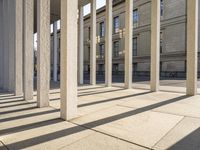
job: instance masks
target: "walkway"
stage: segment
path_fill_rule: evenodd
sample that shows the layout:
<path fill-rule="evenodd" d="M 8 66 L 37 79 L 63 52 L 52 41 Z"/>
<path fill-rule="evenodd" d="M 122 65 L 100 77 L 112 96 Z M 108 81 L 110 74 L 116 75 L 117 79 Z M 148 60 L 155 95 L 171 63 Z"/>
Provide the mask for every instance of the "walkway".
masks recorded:
<path fill-rule="evenodd" d="M 106 88 L 102 86 L 87 86 L 79 87 L 79 91 L 78 110 L 79 116 L 75 119 L 69 122 L 65 122 L 59 119 L 60 98 L 59 89 L 55 89 L 51 90 L 51 107 L 42 109 L 36 108 L 36 100 L 28 102 L 23 101 L 22 97 L 16 97 L 11 94 L 0 94 L 0 150 L 7 150 L 5 149 L 16 150 L 22 149 L 31 150 L 66 150 L 142 150 L 149 149 L 162 150 L 166 149 L 175 150 L 200 150 L 200 95 L 193 97 L 186 96 L 182 93 L 164 92 L 152 93 L 144 89 L 138 89 L 126 90 L 122 88 L 118 87 Z"/>

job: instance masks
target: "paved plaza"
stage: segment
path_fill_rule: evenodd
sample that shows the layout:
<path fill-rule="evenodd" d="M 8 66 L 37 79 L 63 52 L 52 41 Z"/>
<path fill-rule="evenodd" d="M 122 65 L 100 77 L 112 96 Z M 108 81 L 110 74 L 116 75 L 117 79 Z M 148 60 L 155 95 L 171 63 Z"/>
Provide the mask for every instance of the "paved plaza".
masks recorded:
<path fill-rule="evenodd" d="M 148 91 L 148 85 L 138 83 L 133 84 L 134 89 L 127 90 L 122 88 L 122 84 L 116 83 L 111 88 L 107 88 L 102 84 L 95 86 L 87 85 L 78 87 L 78 117 L 68 122 L 60 119 L 60 89 L 54 85 L 50 92 L 50 107 L 44 108 L 37 108 L 35 96 L 33 101 L 24 101 L 22 96 L 13 96 L 13 94 L 0 94 L 0 150 L 17 150 L 21 149 L 42 150 L 118 150 L 143 150 L 148 149 L 163 150 L 167 149 L 174 150 L 200 150 L 200 95 L 191 97 L 184 94 L 184 88 L 166 85 L 161 87 L 162 91 L 156 93 Z M 179 92 L 167 92 L 167 91 L 177 90 Z"/>

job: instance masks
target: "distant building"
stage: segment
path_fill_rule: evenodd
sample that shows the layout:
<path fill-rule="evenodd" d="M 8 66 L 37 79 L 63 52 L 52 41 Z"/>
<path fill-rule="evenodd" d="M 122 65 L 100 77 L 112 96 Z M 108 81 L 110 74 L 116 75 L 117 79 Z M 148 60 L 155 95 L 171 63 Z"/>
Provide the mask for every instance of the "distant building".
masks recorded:
<path fill-rule="evenodd" d="M 161 76 L 166 77 L 185 77 L 186 67 L 186 4 L 186 0 L 161 0 L 161 30 L 160 34 L 161 38 L 160 43 L 160 54 L 161 52 L 160 66 Z M 150 51 L 151 33 L 150 29 L 151 19 L 151 0 L 134 0 L 133 21 L 134 34 L 133 35 L 133 71 L 135 75 L 140 75 L 149 76 L 150 68 Z M 118 72 L 124 73 L 124 41 L 125 29 L 124 31 L 125 23 L 125 0 L 114 0 L 113 9 L 113 73 Z M 104 63 L 105 41 L 105 7 L 101 7 L 97 12 L 97 73 L 104 72 L 105 68 Z M 86 15 L 84 19 L 84 71 L 88 73 L 90 66 L 89 60 L 90 56 L 90 15 Z M 200 72 L 200 60 L 198 67 Z M 52 36 L 52 47 L 53 45 L 53 34 Z M 60 39 L 58 33 L 58 40 Z M 60 47 L 58 46 L 58 52 Z M 200 34 L 200 27 L 199 32 Z"/>

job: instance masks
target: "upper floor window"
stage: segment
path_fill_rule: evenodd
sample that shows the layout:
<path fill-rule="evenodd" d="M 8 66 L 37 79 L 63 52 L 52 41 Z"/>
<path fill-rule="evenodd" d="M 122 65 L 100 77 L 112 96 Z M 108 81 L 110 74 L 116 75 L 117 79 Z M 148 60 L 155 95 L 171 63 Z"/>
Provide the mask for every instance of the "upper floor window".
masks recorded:
<path fill-rule="evenodd" d="M 133 63 L 133 72 L 136 72 L 137 70 L 137 63 Z"/>
<path fill-rule="evenodd" d="M 90 46 L 88 46 L 88 60 L 90 60 Z"/>
<path fill-rule="evenodd" d="M 138 47 L 137 41 L 137 37 L 133 38 L 133 56 L 137 56 L 137 45 Z"/>
<path fill-rule="evenodd" d="M 102 22 L 100 24 L 100 37 L 104 37 L 105 35 L 105 24 L 106 23 Z"/>
<path fill-rule="evenodd" d="M 138 9 L 134 9 L 136 10 L 133 10 L 133 27 L 137 27 L 138 25 L 139 20 Z"/>
<path fill-rule="evenodd" d="M 88 37 L 90 41 L 91 32 L 91 29 L 92 28 L 88 27 Z"/>
<path fill-rule="evenodd" d="M 99 58 L 102 59 L 104 58 L 105 45 L 104 44 L 100 44 L 99 47 Z"/>
<path fill-rule="evenodd" d="M 161 0 L 160 3 L 160 14 L 162 18 L 164 14 L 164 0 Z"/>
<path fill-rule="evenodd" d="M 113 57 L 119 57 L 119 41 L 115 41 L 113 44 Z"/>
<path fill-rule="evenodd" d="M 118 33 L 119 31 L 119 16 L 118 16 L 114 18 L 113 23 L 113 31 L 114 33 Z"/>
<path fill-rule="evenodd" d="M 160 53 L 164 52 L 163 51 L 163 32 L 160 32 Z"/>

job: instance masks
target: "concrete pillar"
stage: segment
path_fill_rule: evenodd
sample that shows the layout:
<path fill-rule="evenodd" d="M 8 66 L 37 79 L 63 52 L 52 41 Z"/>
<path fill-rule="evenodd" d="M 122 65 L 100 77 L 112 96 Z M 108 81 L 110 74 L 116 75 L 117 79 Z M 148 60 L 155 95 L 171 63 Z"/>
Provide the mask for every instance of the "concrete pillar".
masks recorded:
<path fill-rule="evenodd" d="M 44 107 L 49 106 L 49 97 L 50 77 L 50 0 L 37 0 L 37 31 L 38 37 L 37 42 L 38 40 L 37 59 L 37 93 L 38 107 Z"/>
<path fill-rule="evenodd" d="M 8 23 L 9 18 L 8 13 L 9 15 L 8 10 L 9 12 L 8 0 L 4 0 L 3 3 L 3 31 L 4 29 L 3 34 L 4 37 L 3 40 L 4 55 L 3 59 L 4 63 L 4 67 L 3 82 L 3 89 L 6 91 L 10 90 L 8 89 L 9 73 L 9 56 L 8 58 L 9 53 L 8 49 L 9 41 L 8 30 L 9 32 L 9 25 L 8 27 L 9 21 Z"/>
<path fill-rule="evenodd" d="M 0 89 L 4 88 L 3 87 L 3 71 L 4 73 L 3 68 L 3 37 L 4 39 L 3 32 L 3 0 L 0 0 L 0 35 L 3 35 L 1 36 L 0 37 L 0 71 L 1 69 L 0 74 Z"/>
<path fill-rule="evenodd" d="M 58 73 L 57 75 L 58 67 L 58 43 L 57 28 L 57 22 L 54 22 L 53 25 L 53 42 L 54 40 L 53 47 L 53 81 L 56 82 L 58 81 Z"/>
<path fill-rule="evenodd" d="M 187 95 L 196 95 L 197 93 L 197 74 L 198 70 L 197 68 L 198 50 L 198 0 L 187 0 L 187 72 L 186 91 Z"/>
<path fill-rule="evenodd" d="M 23 0 L 16 0 L 18 1 L 13 1 L 15 4 L 14 15 L 15 13 L 14 20 L 14 54 L 13 52 L 14 58 L 14 65 L 13 63 L 15 73 L 14 74 L 14 91 L 15 95 L 22 95 L 23 93 L 23 58 Z"/>
<path fill-rule="evenodd" d="M 151 87 L 151 91 L 155 92 L 159 90 L 159 85 L 160 67 L 160 0 L 154 0 L 152 1 L 151 2 L 151 79 L 150 83 Z"/>
<path fill-rule="evenodd" d="M 65 120 L 69 120 L 75 117 L 76 117 L 77 113 L 77 55 L 78 49 L 77 51 L 78 46 L 78 42 L 77 31 L 78 27 L 77 22 L 78 24 L 78 17 L 77 19 L 78 13 L 78 0 L 62 0 L 61 3 L 61 55 L 61 106 L 61 118 Z"/>
<path fill-rule="evenodd" d="M 112 5 L 112 0 L 106 0 L 106 30 L 105 45 L 106 43 L 105 48 L 105 83 L 107 87 L 111 87 L 112 85 L 112 7 L 113 3 Z"/>
<path fill-rule="evenodd" d="M 125 13 L 125 88 L 129 89 L 132 88 L 132 46 L 133 30 L 133 0 L 126 0 L 125 5 L 126 12 Z"/>
<path fill-rule="evenodd" d="M 33 66 L 34 68 L 33 61 L 33 24 L 34 4 L 34 0 L 24 0 L 24 24 L 23 28 L 24 36 L 24 57 L 24 99 L 27 100 L 32 100 L 33 98 Z"/>
<path fill-rule="evenodd" d="M 91 29 L 90 44 L 90 84 L 95 85 L 96 83 L 96 0 L 91 0 Z"/>
<path fill-rule="evenodd" d="M 8 0 L 8 25 L 7 23 L 8 31 L 7 30 L 8 38 L 8 56 L 9 60 L 7 60 L 9 68 L 8 66 L 8 91 L 10 92 L 14 92 L 14 80 L 13 76 L 15 72 L 14 71 L 14 42 L 15 42 L 14 35 L 15 30 L 14 29 L 14 23 L 15 25 L 14 18 L 15 20 L 14 15 L 15 17 L 14 13 L 15 5 L 14 7 L 14 2 L 11 1 L 13 0 Z"/>
<path fill-rule="evenodd" d="M 84 82 L 84 19 L 83 10 L 83 6 L 79 7 L 79 55 L 78 64 L 79 62 L 78 68 L 79 66 L 78 70 L 79 84 L 83 84 Z"/>

